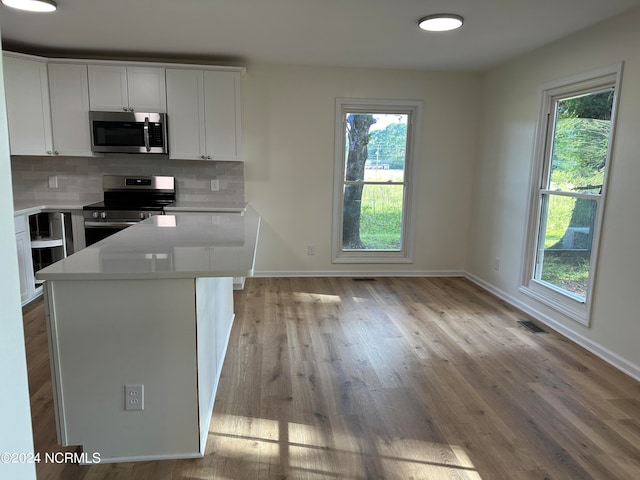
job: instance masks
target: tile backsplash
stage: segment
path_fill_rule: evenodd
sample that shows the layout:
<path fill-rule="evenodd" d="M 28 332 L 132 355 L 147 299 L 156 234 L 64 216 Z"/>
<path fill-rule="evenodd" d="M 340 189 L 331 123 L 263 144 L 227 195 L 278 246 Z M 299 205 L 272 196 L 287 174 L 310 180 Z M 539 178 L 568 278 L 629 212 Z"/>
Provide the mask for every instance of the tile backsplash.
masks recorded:
<path fill-rule="evenodd" d="M 177 200 L 186 201 L 225 203 L 244 202 L 244 164 L 240 162 L 218 162 L 169 160 L 166 156 L 128 155 L 110 155 L 103 157 L 11 157 L 12 177 L 14 202 L 18 204 L 45 203 L 50 202 L 78 204 L 82 205 L 103 200 L 102 176 L 106 174 L 115 175 L 168 175 L 176 177 Z M 211 192 L 211 179 L 219 179 L 219 191 Z M 49 188 L 49 179 L 52 175 L 57 177 L 57 188 Z"/>

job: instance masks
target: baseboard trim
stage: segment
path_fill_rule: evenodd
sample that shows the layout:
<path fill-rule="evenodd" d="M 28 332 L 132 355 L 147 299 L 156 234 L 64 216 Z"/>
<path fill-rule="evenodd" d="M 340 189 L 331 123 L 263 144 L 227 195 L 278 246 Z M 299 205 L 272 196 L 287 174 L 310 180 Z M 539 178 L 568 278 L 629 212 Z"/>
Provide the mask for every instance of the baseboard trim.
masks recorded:
<path fill-rule="evenodd" d="M 329 271 L 266 271 L 255 271 L 253 276 L 262 278 L 305 277 L 462 277 L 466 276 L 466 272 L 459 270 L 431 270 L 427 271 L 387 270 L 351 270 L 347 271 L 343 270 Z"/>
<path fill-rule="evenodd" d="M 624 373 L 639 381 L 640 381 L 640 366 L 636 365 L 621 357 L 614 352 L 560 323 L 547 315 L 541 312 L 483 280 L 469 273 L 465 273 L 465 277 L 472 282 L 503 300 L 518 309 L 522 311 L 566 337 Z"/>

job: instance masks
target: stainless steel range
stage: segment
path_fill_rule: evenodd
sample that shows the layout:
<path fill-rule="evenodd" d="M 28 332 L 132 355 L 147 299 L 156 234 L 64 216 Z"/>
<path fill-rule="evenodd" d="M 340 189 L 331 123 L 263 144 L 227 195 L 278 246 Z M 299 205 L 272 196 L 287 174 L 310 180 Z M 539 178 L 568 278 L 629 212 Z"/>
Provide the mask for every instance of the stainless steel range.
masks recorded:
<path fill-rule="evenodd" d="M 103 179 L 104 201 L 84 206 L 83 208 L 86 245 L 91 245 L 119 231 L 154 215 L 164 215 L 164 207 L 174 203 L 176 198 L 175 183 L 175 178 L 170 176 L 127 176 L 105 175 Z"/>

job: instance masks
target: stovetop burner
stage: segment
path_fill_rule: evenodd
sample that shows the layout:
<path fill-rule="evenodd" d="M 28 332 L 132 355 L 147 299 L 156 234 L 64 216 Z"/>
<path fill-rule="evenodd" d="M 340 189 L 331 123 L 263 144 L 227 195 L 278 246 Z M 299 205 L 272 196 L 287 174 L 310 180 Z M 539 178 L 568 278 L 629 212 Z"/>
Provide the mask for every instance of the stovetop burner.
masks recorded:
<path fill-rule="evenodd" d="M 161 176 L 126 176 L 104 175 L 103 179 L 104 201 L 84 206 L 82 210 L 105 211 L 162 211 L 167 206 L 175 202 L 175 177 Z"/>

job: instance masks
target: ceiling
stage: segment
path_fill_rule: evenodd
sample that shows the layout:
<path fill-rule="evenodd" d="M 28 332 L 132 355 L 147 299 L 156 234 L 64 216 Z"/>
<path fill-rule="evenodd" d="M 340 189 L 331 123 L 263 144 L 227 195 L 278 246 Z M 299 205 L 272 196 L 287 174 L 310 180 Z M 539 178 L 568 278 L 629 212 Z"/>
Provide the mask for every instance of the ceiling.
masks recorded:
<path fill-rule="evenodd" d="M 471 71 L 481 71 L 613 16 L 640 5 L 640 0 L 57 0 L 58 11 L 51 14 L 23 13 L 0 4 L 0 28 L 5 49 L 56 56 L 95 56 L 206 60 L 231 63 L 262 63 Z M 464 15 L 465 24 L 459 31 L 436 34 L 419 31 L 416 20 L 426 15 L 444 12 Z"/>

